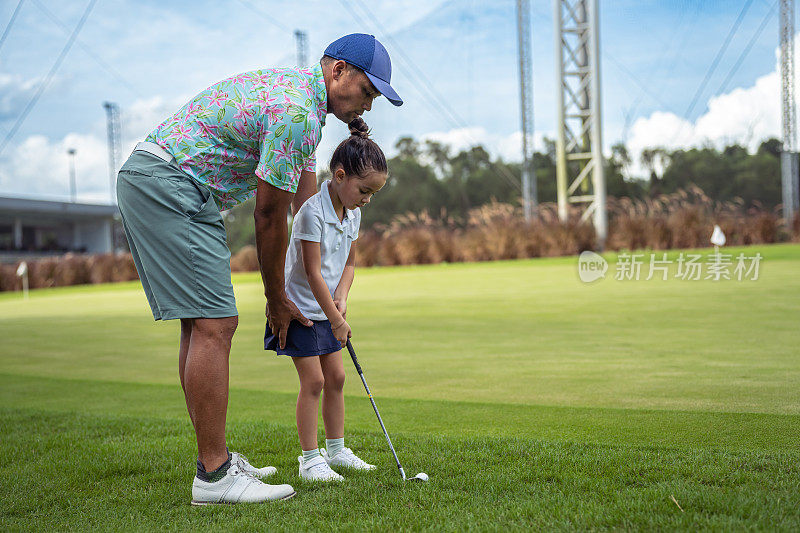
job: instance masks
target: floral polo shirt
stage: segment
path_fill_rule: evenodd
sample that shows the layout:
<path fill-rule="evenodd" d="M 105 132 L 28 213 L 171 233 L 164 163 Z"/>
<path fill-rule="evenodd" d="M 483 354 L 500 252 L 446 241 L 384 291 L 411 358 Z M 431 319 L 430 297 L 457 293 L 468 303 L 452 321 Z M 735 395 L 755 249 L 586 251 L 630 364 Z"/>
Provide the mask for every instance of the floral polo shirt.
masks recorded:
<path fill-rule="evenodd" d="M 219 82 L 198 94 L 176 113 L 158 126 L 145 140 L 159 145 L 173 155 L 182 170 L 210 189 L 220 210 L 228 209 L 255 195 L 258 178 L 282 190 L 296 193 L 301 171 L 315 171 L 315 153 L 325 121 L 327 105 L 327 95 L 321 68 L 318 64 L 306 69 L 277 68 L 246 72 Z"/>

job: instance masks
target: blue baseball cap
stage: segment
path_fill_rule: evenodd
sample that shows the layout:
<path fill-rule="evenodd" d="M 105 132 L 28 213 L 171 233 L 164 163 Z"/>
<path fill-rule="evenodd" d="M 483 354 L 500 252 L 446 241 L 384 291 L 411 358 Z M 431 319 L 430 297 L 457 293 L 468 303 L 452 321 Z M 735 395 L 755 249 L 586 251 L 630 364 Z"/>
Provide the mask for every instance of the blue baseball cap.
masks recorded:
<path fill-rule="evenodd" d="M 390 84 L 391 74 L 391 63 L 388 53 L 385 48 L 373 35 L 354 33 L 340 38 L 330 44 L 325 50 L 324 55 L 331 57 L 338 60 L 342 60 L 362 70 L 378 91 L 388 99 L 393 105 L 398 106 L 403 104 L 402 100 Z"/>

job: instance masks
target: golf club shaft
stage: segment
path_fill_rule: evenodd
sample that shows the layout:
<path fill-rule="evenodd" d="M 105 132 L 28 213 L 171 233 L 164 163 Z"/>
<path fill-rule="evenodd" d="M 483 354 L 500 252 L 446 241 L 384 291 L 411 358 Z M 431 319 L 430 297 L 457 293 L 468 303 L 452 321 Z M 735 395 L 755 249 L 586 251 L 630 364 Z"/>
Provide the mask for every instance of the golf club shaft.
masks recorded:
<path fill-rule="evenodd" d="M 404 480 L 407 479 L 398 457 L 395 451 L 390 438 L 383 422 L 364 376 L 360 365 L 358 361 L 353 346 L 348 338 L 346 345 L 349 353 L 363 384 L 384 434 L 391 451 L 396 461 L 399 470 Z"/>

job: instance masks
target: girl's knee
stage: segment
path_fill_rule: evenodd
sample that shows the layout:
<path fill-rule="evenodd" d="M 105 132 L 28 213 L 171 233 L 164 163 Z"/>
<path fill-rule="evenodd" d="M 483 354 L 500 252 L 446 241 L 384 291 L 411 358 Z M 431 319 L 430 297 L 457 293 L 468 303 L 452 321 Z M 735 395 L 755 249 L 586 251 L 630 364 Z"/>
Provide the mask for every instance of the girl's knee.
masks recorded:
<path fill-rule="evenodd" d="M 329 374 L 325 375 L 324 383 L 324 387 L 326 390 L 339 391 L 343 390 L 344 385 L 345 381 L 345 373 L 343 368 L 334 372 L 330 372 Z"/>
<path fill-rule="evenodd" d="M 325 384 L 324 377 L 320 374 L 321 375 L 308 378 L 301 382 L 301 393 L 305 393 L 314 396 L 319 396 L 321 393 Z"/>

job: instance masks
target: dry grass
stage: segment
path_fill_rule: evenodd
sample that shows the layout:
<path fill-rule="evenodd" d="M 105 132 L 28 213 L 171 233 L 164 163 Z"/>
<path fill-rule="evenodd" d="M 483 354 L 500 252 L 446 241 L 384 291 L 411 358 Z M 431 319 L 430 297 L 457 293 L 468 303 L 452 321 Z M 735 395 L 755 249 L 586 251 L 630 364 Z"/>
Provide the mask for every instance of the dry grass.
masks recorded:
<path fill-rule="evenodd" d="M 359 237 L 358 260 L 360 265 L 397 265 L 451 262 L 469 262 L 573 254 L 592 248 L 595 238 L 594 230 L 591 224 L 580 223 L 576 213 L 565 225 L 559 222 L 553 205 L 540 205 L 538 216 L 530 223 L 526 223 L 519 208 L 508 204 L 494 202 L 470 211 L 466 222 L 460 223 L 447 217 L 435 219 L 426 214 L 398 216 L 388 227 L 365 232 Z"/>
<path fill-rule="evenodd" d="M 358 242 L 358 263 L 363 266 L 424 264 L 447 262 L 468 262 L 569 255 L 596 248 L 596 237 L 592 224 L 580 222 L 580 211 L 573 206 L 566 222 L 558 220 L 556 204 L 541 204 L 531 222 L 525 222 L 520 206 L 493 202 L 469 211 L 466 221 L 455 220 L 442 213 L 436 218 L 426 213 L 397 216 L 389 225 L 362 232 Z M 791 232 L 785 229 L 778 209 L 765 211 L 759 204 L 745 208 L 742 201 L 715 202 L 693 185 L 688 189 L 650 199 L 609 198 L 608 203 L 609 228 L 606 248 L 610 250 L 693 248 L 709 246 L 709 240 L 714 224 L 720 225 L 730 246 L 792 241 L 800 242 L 800 213 L 793 221 Z M 130 254 L 90 256 L 68 254 L 61 257 L 29 261 L 30 288 L 136 280 L 137 276 Z M 255 246 L 245 246 L 230 258 L 233 272 L 258 271 L 259 265 Z M 17 265 L 0 265 L 0 291 L 21 290 L 21 283 L 15 274 Z"/>
<path fill-rule="evenodd" d="M 596 237 L 592 225 L 580 222 L 578 209 L 573 207 L 566 222 L 559 221 L 555 204 L 549 203 L 539 205 L 535 218 L 528 224 L 524 221 L 520 207 L 507 204 L 491 203 L 471 211 L 466 221 L 459 223 L 445 216 L 435 219 L 425 214 L 399 216 L 387 227 L 365 232 L 359 241 L 359 265 L 402 265 L 406 264 L 493 260 L 579 254 L 582 250 L 596 249 Z M 614 250 L 693 248 L 709 246 L 709 239 L 714 225 L 719 223 L 730 245 L 761 244 L 800 239 L 800 215 L 795 218 L 792 231 L 787 233 L 779 216 L 779 208 L 769 211 L 756 204 L 746 209 L 741 200 L 733 202 L 714 202 L 697 187 L 693 186 L 686 190 L 645 200 L 632 200 L 628 198 L 609 198 L 608 203 L 609 230 L 605 248 Z"/>
<path fill-rule="evenodd" d="M 256 247 L 251 245 L 245 245 L 236 254 L 232 255 L 230 262 L 232 272 L 242 272 L 259 271 L 259 265 Z"/>
<path fill-rule="evenodd" d="M 94 283 L 102 283 L 137 280 L 138 276 L 130 254 L 111 254 L 85 255 L 67 254 L 63 256 L 27 261 L 29 272 L 29 285 L 31 289 Z M 19 263 L 11 265 L 0 265 L 0 290 L 5 291 L 21 290 L 22 286 L 21 280 L 15 275 Z"/>
<path fill-rule="evenodd" d="M 693 186 L 685 190 L 648 200 L 632 201 L 627 198 L 609 199 L 608 206 L 610 223 L 607 247 L 614 250 L 623 249 L 659 249 L 702 247 L 707 246 L 711 230 L 715 224 L 720 225 L 730 245 L 741 245 L 771 243 L 790 239 L 790 235 L 782 231 L 782 221 L 778 215 L 779 209 L 767 211 L 758 203 L 746 209 L 741 200 L 730 202 L 714 202 L 697 187 Z M 794 234 L 799 233 L 795 227 Z"/>

